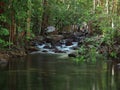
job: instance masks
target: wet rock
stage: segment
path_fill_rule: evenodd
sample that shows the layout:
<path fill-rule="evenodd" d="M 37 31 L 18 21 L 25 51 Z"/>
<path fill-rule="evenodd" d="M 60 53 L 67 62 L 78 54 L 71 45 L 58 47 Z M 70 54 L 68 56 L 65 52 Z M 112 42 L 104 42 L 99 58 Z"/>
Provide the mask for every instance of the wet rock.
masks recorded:
<path fill-rule="evenodd" d="M 55 53 L 67 53 L 65 51 L 57 50 L 59 51 L 55 51 Z"/>
<path fill-rule="evenodd" d="M 77 47 L 71 47 L 72 50 L 77 50 L 81 47 L 75 46 Z"/>
<path fill-rule="evenodd" d="M 52 48 L 48 45 L 47 45 L 42 48 L 50 49 Z"/>
<path fill-rule="evenodd" d="M 34 38 L 27 42 L 27 45 L 31 46 L 35 46 L 41 43 L 43 43 L 44 37 L 42 36 L 38 36 Z"/>
<path fill-rule="evenodd" d="M 27 50 L 31 52 L 35 51 L 39 51 L 39 49 L 33 46 L 29 46 L 28 48 L 27 46 Z"/>
<path fill-rule="evenodd" d="M 77 54 L 75 53 L 71 53 L 67 55 L 70 57 L 77 57 Z"/>
<path fill-rule="evenodd" d="M 73 45 L 71 40 L 67 40 L 65 44 L 66 46 L 70 46 Z"/>
<path fill-rule="evenodd" d="M 36 41 L 32 41 L 28 44 L 31 46 L 36 46 L 37 44 L 37 42 Z"/>
<path fill-rule="evenodd" d="M 56 41 L 55 42 L 59 41 L 64 38 L 63 35 L 51 35 L 46 38 Z"/>
<path fill-rule="evenodd" d="M 42 52 L 49 52 L 47 50 L 43 50 Z"/>
<path fill-rule="evenodd" d="M 65 43 L 60 42 L 57 42 L 56 45 L 57 46 L 63 46 L 61 45 Z"/>
<path fill-rule="evenodd" d="M 53 42 L 52 41 L 52 39 L 51 38 L 47 36 L 44 40 L 44 42 L 49 43 Z"/>
<path fill-rule="evenodd" d="M 53 52 L 58 53 L 65 53 L 67 52 L 60 50 L 56 49 L 54 50 L 53 51 Z"/>
<path fill-rule="evenodd" d="M 40 42 L 35 46 L 39 45 L 43 45 L 44 43 L 45 42 Z"/>
<path fill-rule="evenodd" d="M 45 39 L 46 44 L 47 43 L 51 43 L 51 44 L 53 47 L 57 45 L 55 44 L 64 38 L 63 37 L 62 35 L 49 35 L 51 36 L 47 36 Z"/>

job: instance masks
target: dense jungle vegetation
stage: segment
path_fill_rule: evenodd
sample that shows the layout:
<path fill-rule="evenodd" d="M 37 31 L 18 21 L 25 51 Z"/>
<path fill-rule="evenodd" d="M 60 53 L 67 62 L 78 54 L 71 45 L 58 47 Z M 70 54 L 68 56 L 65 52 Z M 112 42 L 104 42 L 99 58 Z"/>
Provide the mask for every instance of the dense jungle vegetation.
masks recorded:
<path fill-rule="evenodd" d="M 0 47 L 1 51 L 5 51 L 3 50 L 9 51 L 15 48 L 24 49 L 28 46 L 28 43 L 37 37 L 46 36 L 45 29 L 49 26 L 54 26 L 60 33 L 63 29 L 63 27 L 70 25 L 74 25 L 81 26 L 85 21 L 87 26 L 88 32 L 89 35 L 86 37 L 84 42 L 81 46 L 78 53 L 81 55 L 77 59 L 80 60 L 87 58 L 92 58 L 94 61 L 98 55 L 103 55 L 103 56 L 111 58 L 115 60 L 119 60 L 120 56 L 120 5 L 120 1 L 118 0 L 1 0 L 0 3 Z"/>

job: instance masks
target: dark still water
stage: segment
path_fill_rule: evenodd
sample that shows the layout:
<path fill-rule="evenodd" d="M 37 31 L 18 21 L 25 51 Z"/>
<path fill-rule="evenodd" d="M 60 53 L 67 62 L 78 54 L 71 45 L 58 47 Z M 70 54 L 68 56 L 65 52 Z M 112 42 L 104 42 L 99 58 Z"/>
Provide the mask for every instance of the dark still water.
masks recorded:
<path fill-rule="evenodd" d="M 23 58 L 21 58 L 11 59 L 8 64 L 7 67 L 3 68 L 0 69 L 0 90 L 120 90 L 120 70 L 119 70 L 117 65 L 113 65 L 112 63 L 98 62 L 90 64 L 91 63 L 79 63 L 79 64 L 69 59 L 63 59 L 56 55 L 35 54 L 33 55 L 29 55 Z M 101 61 L 103 60 L 99 60 L 97 61 Z"/>

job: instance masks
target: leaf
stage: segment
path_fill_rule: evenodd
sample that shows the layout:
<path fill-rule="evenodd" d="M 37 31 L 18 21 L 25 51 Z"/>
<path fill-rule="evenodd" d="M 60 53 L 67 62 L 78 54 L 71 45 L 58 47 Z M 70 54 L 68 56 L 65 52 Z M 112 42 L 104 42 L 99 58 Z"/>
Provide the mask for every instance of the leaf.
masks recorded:
<path fill-rule="evenodd" d="M 1 28 L 0 32 L 0 36 L 4 35 L 6 35 L 4 36 L 9 35 L 9 33 L 8 29 L 4 28 Z"/>

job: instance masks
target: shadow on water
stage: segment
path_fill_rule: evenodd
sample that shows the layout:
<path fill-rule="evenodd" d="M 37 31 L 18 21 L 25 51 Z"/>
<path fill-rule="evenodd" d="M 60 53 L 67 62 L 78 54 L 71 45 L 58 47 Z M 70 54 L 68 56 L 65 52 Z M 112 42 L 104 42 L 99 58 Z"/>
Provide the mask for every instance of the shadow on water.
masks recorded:
<path fill-rule="evenodd" d="M 66 58 L 66 59 L 59 58 L 59 55 L 42 54 L 36 53 L 38 54 L 29 55 L 23 58 L 15 58 L 10 60 L 7 66 L 7 67 L 0 69 L 0 90 L 120 90 L 120 71 L 117 64 L 113 64 L 112 62 L 100 62 L 103 60 L 97 60 L 100 61 L 93 64 L 87 63 L 76 63 Z"/>

